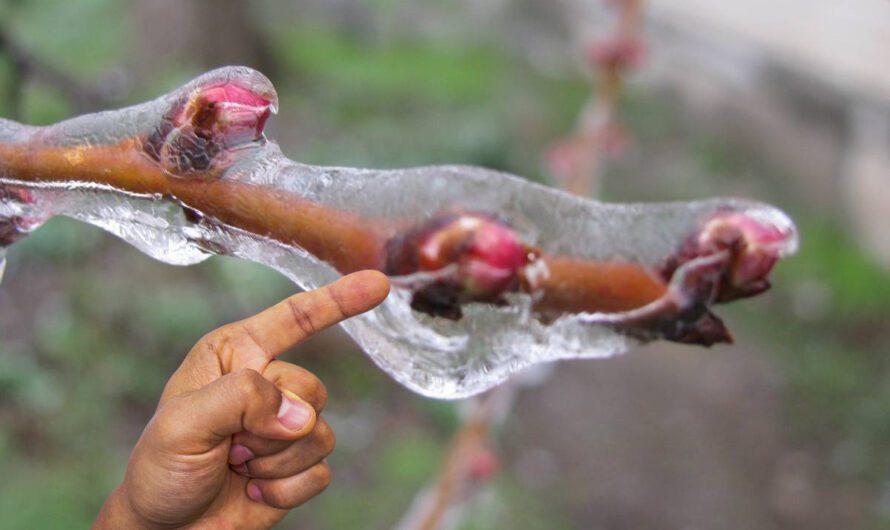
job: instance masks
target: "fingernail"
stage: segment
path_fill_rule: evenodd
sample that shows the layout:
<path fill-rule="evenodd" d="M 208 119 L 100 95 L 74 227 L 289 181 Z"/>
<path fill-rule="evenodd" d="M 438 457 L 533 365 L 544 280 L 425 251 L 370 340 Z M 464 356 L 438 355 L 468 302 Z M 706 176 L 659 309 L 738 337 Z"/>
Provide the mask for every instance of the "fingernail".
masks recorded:
<path fill-rule="evenodd" d="M 247 461 L 253 459 L 255 456 L 250 449 L 245 446 L 238 444 L 233 444 L 230 449 L 229 456 L 229 463 L 235 466 L 242 464 Z"/>
<path fill-rule="evenodd" d="M 288 429 L 294 431 L 298 431 L 304 428 L 311 419 L 313 415 L 313 411 L 309 405 L 295 394 L 287 390 L 282 390 L 283 396 L 282 402 L 278 414 L 278 420 Z"/>
<path fill-rule="evenodd" d="M 253 482 L 248 483 L 246 491 L 249 498 L 255 502 L 265 504 L 260 488 Z"/>
<path fill-rule="evenodd" d="M 246 462 L 238 465 L 233 465 L 232 468 L 234 471 L 242 475 L 246 476 L 250 476 L 249 470 L 247 465 Z"/>

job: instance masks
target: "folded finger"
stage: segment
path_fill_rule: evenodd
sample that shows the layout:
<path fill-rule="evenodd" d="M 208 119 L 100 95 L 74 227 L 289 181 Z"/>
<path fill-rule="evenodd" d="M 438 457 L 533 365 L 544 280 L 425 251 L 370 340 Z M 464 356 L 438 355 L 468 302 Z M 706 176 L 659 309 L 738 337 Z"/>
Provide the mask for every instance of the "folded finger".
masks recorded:
<path fill-rule="evenodd" d="M 295 394 L 314 407 L 317 413 L 321 413 L 327 402 L 327 392 L 325 387 L 315 375 L 301 367 L 284 361 L 276 360 L 268 364 L 262 375 L 280 389 L 287 390 Z"/>
<path fill-rule="evenodd" d="M 232 469 L 242 475 L 262 479 L 278 479 L 298 474 L 314 466 L 332 453 L 336 442 L 333 431 L 323 418 L 319 418 L 315 428 L 311 434 L 289 445 L 281 450 L 265 456 L 254 456 L 250 458 L 240 458 L 247 456 L 238 449 L 246 446 L 234 445 L 230 454 L 230 462 Z"/>
<path fill-rule="evenodd" d="M 255 502 L 281 509 L 291 509 L 299 506 L 321 493 L 330 484 L 331 472 L 326 462 L 321 462 L 297 475 L 278 479 L 252 479 L 247 483 L 246 492 L 249 498 Z"/>
<path fill-rule="evenodd" d="M 171 398 L 161 407 L 148 428 L 158 439 L 183 451 L 199 453 L 208 450 L 236 433 L 247 431 L 269 439 L 292 440 L 304 437 L 314 430 L 317 417 L 313 408 L 297 396 L 274 385 L 254 370 L 242 370 L 227 375 L 200 389 Z"/>

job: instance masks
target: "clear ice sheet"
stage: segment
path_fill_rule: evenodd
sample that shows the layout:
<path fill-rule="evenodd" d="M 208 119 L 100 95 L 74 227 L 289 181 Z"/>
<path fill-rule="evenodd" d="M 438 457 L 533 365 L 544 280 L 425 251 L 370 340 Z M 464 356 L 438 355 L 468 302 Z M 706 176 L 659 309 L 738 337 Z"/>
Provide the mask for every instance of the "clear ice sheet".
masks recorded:
<path fill-rule="evenodd" d="M 726 210 L 741 211 L 793 234 L 793 224 L 783 212 L 762 203 L 735 199 L 718 199 L 686 203 L 613 205 L 580 198 L 506 174 L 477 167 L 449 166 L 388 170 L 318 167 L 293 162 L 285 157 L 275 143 L 270 140 L 241 154 L 220 178 L 286 191 L 324 205 L 371 218 L 420 220 L 442 211 L 457 208 L 499 213 L 511 221 L 525 243 L 537 246 L 547 253 L 608 261 L 621 260 L 657 267 L 710 216 Z M 455 321 L 416 312 L 409 305 L 412 293 L 396 284 L 387 300 L 376 309 L 341 324 L 379 367 L 412 391 L 435 398 L 460 398 L 487 390 L 529 365 L 561 359 L 609 357 L 626 351 L 636 341 L 600 323 L 595 314 L 566 315 L 546 324 L 534 317 L 530 295 L 511 293 L 509 305 L 465 304 L 463 318 Z M 33 200 L 27 203 L 6 199 L 0 202 L 0 219 L 14 217 L 31 219 L 30 230 L 53 215 L 65 215 L 100 227 L 127 241 L 156 260 L 176 265 L 196 264 L 225 248 L 225 253 L 272 267 L 304 289 L 315 289 L 340 277 L 339 271 L 302 249 L 200 217 L 188 216 L 178 201 L 159 196 L 128 193 L 103 185 L 67 182 L 23 183 L 11 175 L 0 175 L 0 190 L 28 190 Z M 141 132 L 157 122 L 176 97 L 176 93 L 139 106 L 78 118 L 55 126 L 53 141 L 65 145 L 94 145 Z M 33 129 L 0 121 L 0 142 L 25 136 Z M 224 75 L 243 76 L 245 71 L 219 71 L 201 77 Z M 791 239 L 782 254 L 793 252 L 796 240 Z"/>

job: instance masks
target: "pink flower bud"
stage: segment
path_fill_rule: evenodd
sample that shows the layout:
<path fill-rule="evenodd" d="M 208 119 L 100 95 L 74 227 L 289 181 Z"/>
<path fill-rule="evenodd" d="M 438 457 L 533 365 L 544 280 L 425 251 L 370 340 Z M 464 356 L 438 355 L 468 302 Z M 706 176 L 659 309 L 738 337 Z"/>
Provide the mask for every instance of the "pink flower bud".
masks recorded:
<path fill-rule="evenodd" d="M 630 37 L 626 38 L 618 38 L 610 40 L 596 41 L 588 45 L 587 56 L 591 64 L 601 69 L 614 70 L 632 68 L 640 65 L 645 55 L 645 46 L 641 39 Z"/>
<path fill-rule="evenodd" d="M 500 468 L 500 459 L 493 449 L 487 446 L 478 446 L 475 450 L 469 457 L 469 475 L 472 480 L 477 483 L 483 483 L 491 480 Z"/>
<path fill-rule="evenodd" d="M 13 216 L 6 218 L 0 218 L 0 247 L 5 247 L 21 239 L 40 226 L 46 221 L 46 217 L 30 216 Z"/>
<path fill-rule="evenodd" d="M 224 83 L 200 89 L 193 95 L 190 102 L 184 109 L 183 123 L 188 119 L 196 128 L 208 130 L 219 135 L 225 146 L 233 146 L 261 139 L 266 122 L 272 113 L 277 111 L 277 97 L 274 93 L 268 94 L 260 94 L 234 83 Z"/>
<path fill-rule="evenodd" d="M 36 200 L 32 191 L 24 188 L 11 188 L 9 189 L 0 189 L 0 202 L 12 201 L 24 204 L 32 204 Z"/>
<path fill-rule="evenodd" d="M 770 285 L 767 277 L 783 253 L 793 235 L 775 225 L 738 212 L 734 212 L 716 216 L 705 224 L 697 239 L 700 254 L 711 254 L 728 249 L 731 254 L 730 262 L 720 294 L 720 300 L 725 301 L 754 295 L 767 290 Z"/>
<path fill-rule="evenodd" d="M 513 230 L 499 222 L 480 219 L 465 255 L 461 260 L 461 275 L 464 281 L 464 292 L 468 297 L 483 299 L 499 297 L 504 292 L 515 287 L 517 283 L 519 269 L 528 263 L 528 253 Z M 469 224 L 474 224 L 469 218 L 465 218 Z"/>
<path fill-rule="evenodd" d="M 504 294 L 518 288 L 520 271 L 530 260 L 529 250 L 522 244 L 514 230 L 501 220 L 487 214 L 462 212 L 438 215 L 390 242 L 388 249 L 387 273 L 395 275 L 408 275 L 416 273 L 431 273 L 431 280 L 415 292 L 413 304 L 416 309 L 432 314 L 454 318 L 460 318 L 460 304 L 466 302 L 481 302 L 500 303 Z"/>
<path fill-rule="evenodd" d="M 453 220 L 429 234 L 419 245 L 419 271 L 436 271 L 450 264 L 458 265 L 457 278 L 462 293 L 472 299 L 487 299 L 499 297 L 509 288 L 515 286 L 519 269 L 527 263 L 527 252 L 513 230 L 497 219 L 479 214 L 466 213 L 455 216 Z"/>
<path fill-rule="evenodd" d="M 720 259 L 701 264 L 705 273 L 685 274 L 683 289 L 685 296 L 706 296 L 709 300 L 698 300 L 703 303 L 709 301 L 727 302 L 756 295 L 769 289 L 770 285 L 768 276 L 778 260 L 794 251 L 797 241 L 793 226 L 780 220 L 761 219 L 742 212 L 723 212 L 716 215 L 706 221 L 699 232 L 684 243 L 675 254 L 668 258 L 660 270 L 665 281 L 671 281 L 676 272 L 686 264 L 698 258 L 711 256 Z"/>
<path fill-rule="evenodd" d="M 253 89 L 228 81 L 202 86 L 192 91 L 171 111 L 161 126 L 148 137 L 145 146 L 146 153 L 161 164 L 170 173 L 177 176 L 194 176 L 211 168 L 217 156 L 229 149 L 261 140 L 266 122 L 272 113 L 277 112 L 277 96 L 271 86 L 261 86 Z M 212 172 L 206 174 L 212 176 Z"/>

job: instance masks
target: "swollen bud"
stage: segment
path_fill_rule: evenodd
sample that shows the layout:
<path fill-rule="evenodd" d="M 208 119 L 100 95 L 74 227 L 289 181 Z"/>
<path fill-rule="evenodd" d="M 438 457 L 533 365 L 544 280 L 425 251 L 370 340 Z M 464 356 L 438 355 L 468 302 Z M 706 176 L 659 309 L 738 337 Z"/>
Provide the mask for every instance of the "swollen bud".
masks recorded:
<path fill-rule="evenodd" d="M 214 135 L 226 148 L 261 139 L 266 122 L 275 109 L 274 101 L 276 97 L 274 93 L 263 95 L 254 92 L 237 84 L 225 83 L 197 90 L 181 118 L 182 123 L 190 123 L 198 131 Z"/>
<path fill-rule="evenodd" d="M 195 176 L 195 173 L 208 170 L 219 155 L 230 149 L 248 145 L 262 140 L 264 127 L 271 114 L 277 112 L 277 96 L 270 84 L 249 88 L 233 81 L 222 81 L 200 86 L 189 93 L 171 110 L 161 125 L 149 138 L 144 150 L 162 165 L 167 172 L 176 176 Z"/>
<path fill-rule="evenodd" d="M 30 190 L 19 188 L 12 188 L 8 189 L 0 189 L 0 210 L 7 210 L 14 213 L 4 216 L 0 216 L 0 248 L 8 246 L 27 235 L 45 222 L 47 216 L 34 214 L 31 207 L 36 201 L 34 195 Z"/>
<path fill-rule="evenodd" d="M 645 46 L 641 39 L 634 37 L 622 37 L 609 40 L 591 42 L 587 49 L 587 58 L 591 64 L 599 68 L 609 70 L 616 70 L 632 68 L 638 66 L 643 60 L 645 56 Z"/>
<path fill-rule="evenodd" d="M 401 276 L 423 273 L 426 279 L 414 293 L 411 307 L 429 314 L 456 319 L 461 317 L 460 304 L 468 302 L 502 303 L 504 294 L 518 289 L 520 272 L 533 258 L 529 250 L 519 239 L 515 231 L 503 220 L 488 214 L 468 212 L 452 212 L 438 215 L 390 241 L 387 247 L 387 274 Z"/>
<path fill-rule="evenodd" d="M 703 253 L 712 253 L 724 250 L 730 250 L 731 260 L 720 295 L 720 301 L 727 301 L 755 295 L 768 289 L 770 284 L 767 278 L 772 269 L 784 252 L 792 235 L 772 224 L 752 217 L 743 213 L 731 213 L 718 216 L 707 222 L 698 237 L 698 245 Z"/>
<path fill-rule="evenodd" d="M 755 295 L 770 289 L 768 276 L 778 260 L 793 251 L 796 239 L 793 229 L 740 212 L 727 212 L 716 215 L 705 222 L 699 232 L 686 243 L 662 268 L 662 276 L 668 281 L 677 269 L 691 260 L 705 256 L 716 256 L 725 252 L 716 286 L 715 301 L 726 302 Z"/>

